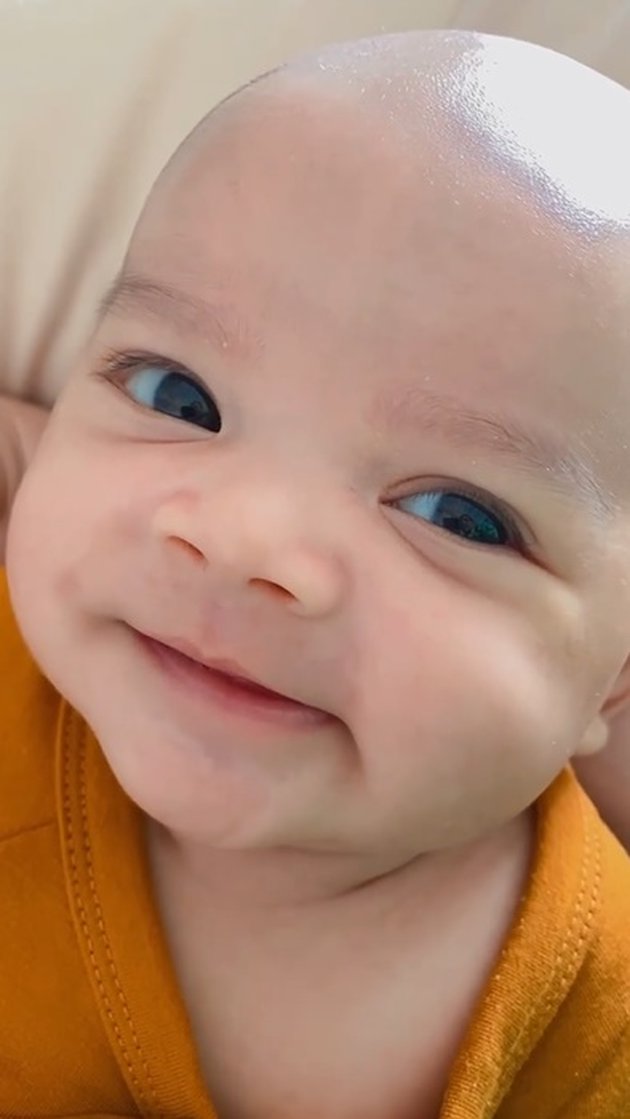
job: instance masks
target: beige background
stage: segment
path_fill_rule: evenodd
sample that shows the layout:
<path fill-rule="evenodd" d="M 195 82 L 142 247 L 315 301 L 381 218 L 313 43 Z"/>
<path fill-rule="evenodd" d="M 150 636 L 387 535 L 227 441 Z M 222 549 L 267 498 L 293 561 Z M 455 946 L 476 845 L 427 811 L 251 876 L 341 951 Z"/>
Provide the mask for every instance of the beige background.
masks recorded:
<path fill-rule="evenodd" d="M 316 0 L 0 0 L 0 389 L 50 405 L 74 357 L 89 332 L 98 299 L 116 271 L 131 228 L 151 181 L 176 144 L 209 107 L 237 85 L 295 51 L 331 40 L 412 28 L 460 27 L 527 38 L 575 56 L 630 87 L 630 0 Z"/>

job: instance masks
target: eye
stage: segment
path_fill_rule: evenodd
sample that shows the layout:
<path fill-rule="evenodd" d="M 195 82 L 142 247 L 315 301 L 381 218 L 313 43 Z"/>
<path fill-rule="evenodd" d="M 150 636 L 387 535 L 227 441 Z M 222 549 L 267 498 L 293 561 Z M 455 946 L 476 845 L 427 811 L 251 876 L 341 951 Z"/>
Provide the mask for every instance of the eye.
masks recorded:
<path fill-rule="evenodd" d="M 218 407 L 212 396 L 189 371 L 168 360 L 151 355 L 127 353 L 116 353 L 108 357 L 104 376 L 120 385 L 124 384 L 124 391 L 140 405 L 180 420 L 192 423 L 216 434 L 221 430 L 222 422 Z"/>
<path fill-rule="evenodd" d="M 523 547 L 523 539 L 513 519 L 508 513 L 492 506 L 487 499 L 480 500 L 466 494 L 445 489 L 413 494 L 393 503 L 404 512 L 428 521 L 445 530 L 474 543 L 499 547 Z"/>

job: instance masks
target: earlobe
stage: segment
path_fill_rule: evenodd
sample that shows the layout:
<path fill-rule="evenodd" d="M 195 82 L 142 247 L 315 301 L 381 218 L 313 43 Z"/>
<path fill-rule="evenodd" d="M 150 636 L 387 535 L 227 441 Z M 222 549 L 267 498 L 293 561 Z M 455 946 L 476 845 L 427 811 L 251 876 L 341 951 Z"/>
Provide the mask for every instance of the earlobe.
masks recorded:
<path fill-rule="evenodd" d="M 618 675 L 614 685 L 607 697 L 600 711 L 593 719 L 586 729 L 579 745 L 575 752 L 575 757 L 592 755 L 598 753 L 608 745 L 611 736 L 612 726 L 616 719 L 623 711 L 625 716 L 630 714 L 630 655 L 626 660 Z"/>
<path fill-rule="evenodd" d="M 608 742 L 610 728 L 607 720 L 602 713 L 598 713 L 593 719 L 586 729 L 576 750 L 574 756 L 578 757 L 582 757 L 598 753 L 605 748 Z"/>

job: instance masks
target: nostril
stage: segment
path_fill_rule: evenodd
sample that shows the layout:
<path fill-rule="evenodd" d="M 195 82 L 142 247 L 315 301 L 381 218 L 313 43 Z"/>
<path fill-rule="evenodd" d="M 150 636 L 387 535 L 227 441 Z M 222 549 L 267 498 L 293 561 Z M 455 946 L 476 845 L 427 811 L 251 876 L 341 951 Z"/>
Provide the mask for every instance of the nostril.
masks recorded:
<path fill-rule="evenodd" d="M 295 601 L 295 596 L 285 588 L 273 582 L 260 578 L 254 578 L 249 580 L 250 586 L 260 589 L 282 601 Z"/>
<path fill-rule="evenodd" d="M 192 558 L 198 561 L 206 562 L 203 552 L 187 541 L 175 536 L 168 536 L 168 541 L 180 549 L 192 556 Z"/>

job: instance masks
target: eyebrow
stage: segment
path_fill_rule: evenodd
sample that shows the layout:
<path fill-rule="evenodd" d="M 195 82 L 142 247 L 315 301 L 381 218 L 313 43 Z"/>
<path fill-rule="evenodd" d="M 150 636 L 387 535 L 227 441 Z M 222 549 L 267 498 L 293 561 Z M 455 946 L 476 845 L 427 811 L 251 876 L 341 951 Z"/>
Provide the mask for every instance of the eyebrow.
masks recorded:
<path fill-rule="evenodd" d="M 599 480 L 585 453 L 567 441 L 560 441 L 549 431 L 529 429 L 516 418 L 469 409 L 451 397 L 433 392 L 420 385 L 411 385 L 397 395 L 383 394 L 369 412 L 370 424 L 386 435 L 409 429 L 415 434 L 440 435 L 467 452 L 476 451 L 543 484 L 548 489 L 582 507 L 602 523 L 609 522 L 620 510 L 614 497 Z"/>
<path fill-rule="evenodd" d="M 98 322 L 109 314 L 143 314 L 160 321 L 167 320 L 183 332 L 192 330 L 202 339 L 223 352 L 241 353 L 246 356 L 262 350 L 262 341 L 259 336 L 247 331 L 234 308 L 222 303 L 212 303 L 164 283 L 135 273 L 121 271 L 98 304 L 97 315 Z"/>

